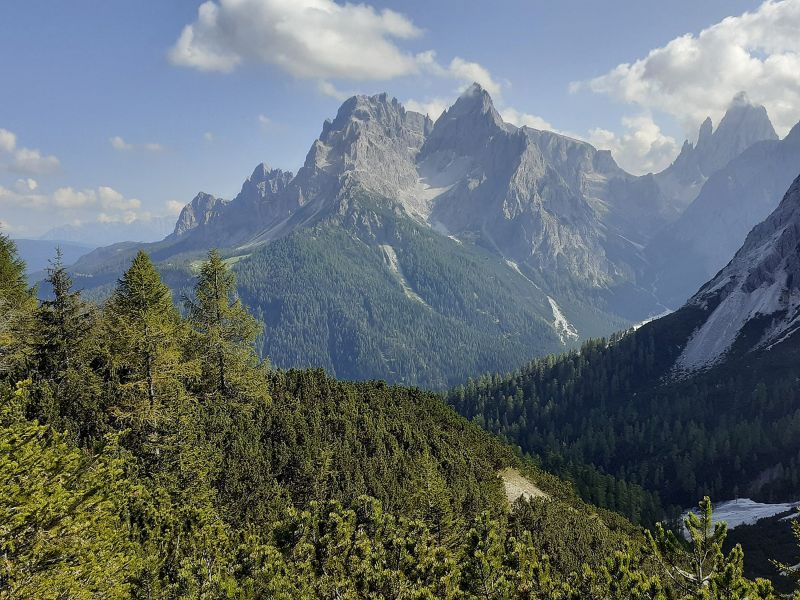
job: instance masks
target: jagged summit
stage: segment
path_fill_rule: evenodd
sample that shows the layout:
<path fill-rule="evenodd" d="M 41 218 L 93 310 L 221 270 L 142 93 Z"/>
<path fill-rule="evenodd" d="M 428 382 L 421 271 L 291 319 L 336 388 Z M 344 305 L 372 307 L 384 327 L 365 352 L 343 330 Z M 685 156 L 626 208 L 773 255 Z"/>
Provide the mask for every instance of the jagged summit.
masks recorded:
<path fill-rule="evenodd" d="M 456 151 L 461 154 L 478 154 L 488 139 L 508 129 L 494 106 L 490 94 L 475 82 L 437 119 L 423 150 L 423 155 L 430 155 L 438 151 Z"/>
<path fill-rule="evenodd" d="M 740 250 L 723 270 L 690 299 L 689 304 L 707 309 L 711 311 L 704 323 L 691 337 L 677 363 L 678 368 L 691 371 L 716 363 L 730 350 L 743 330 L 756 321 L 760 321 L 759 330 L 750 343 L 750 349 L 767 347 L 785 340 L 800 328 L 800 176 L 792 184 L 778 207 L 770 216 L 751 231 Z"/>
<path fill-rule="evenodd" d="M 709 116 L 700 125 L 696 145 L 686 139 L 678 156 L 668 168 L 656 175 L 656 179 L 664 194 L 674 199 L 677 213 L 681 212 L 697 198 L 704 183 L 715 173 L 721 170 L 732 160 L 755 143 L 768 140 L 777 140 L 778 137 L 763 106 L 752 104 L 744 92 L 739 92 L 732 100 L 725 114 L 715 130 Z"/>
<path fill-rule="evenodd" d="M 218 218 L 221 213 L 222 208 L 228 203 L 224 200 L 213 196 L 204 192 L 199 192 L 192 200 L 191 202 L 184 206 L 179 215 L 172 236 L 175 237 L 181 237 L 195 229 L 206 225 Z"/>
<path fill-rule="evenodd" d="M 677 170 L 680 177 L 693 179 L 698 177 L 707 178 L 754 143 L 765 140 L 774 140 L 778 138 L 764 106 L 752 104 L 745 92 L 740 92 L 733 99 L 717 128 L 713 130 L 713 124 L 710 117 L 706 118 L 700 126 L 696 145 L 685 142 L 681 152 L 669 170 Z"/>

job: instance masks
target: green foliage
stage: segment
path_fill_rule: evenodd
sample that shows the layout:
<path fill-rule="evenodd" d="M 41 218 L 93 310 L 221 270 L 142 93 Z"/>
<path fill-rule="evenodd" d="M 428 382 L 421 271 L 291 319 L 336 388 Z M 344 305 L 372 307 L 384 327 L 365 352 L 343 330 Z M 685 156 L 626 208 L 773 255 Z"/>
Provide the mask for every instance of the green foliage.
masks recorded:
<path fill-rule="evenodd" d="M 27 286 L 24 263 L 18 256 L 16 246 L 10 238 L 0 233 L 0 374 L 17 374 L 26 367 L 31 352 L 32 317 L 36 307 L 35 295 Z"/>
<path fill-rule="evenodd" d="M 553 600 L 648 598 L 769 598 L 770 584 L 743 580 L 740 550 L 720 559 L 721 535 L 713 539 L 714 562 L 703 595 L 689 595 L 674 582 L 678 545 L 646 544 L 639 531 L 623 519 L 580 502 L 572 487 L 517 455 L 513 449 L 458 415 L 433 393 L 376 382 L 351 383 L 335 380 L 320 370 L 269 371 L 253 357 L 253 323 L 235 299 L 232 279 L 216 252 L 203 266 L 187 319 L 182 319 L 147 255 L 140 254 L 120 281 L 110 301 L 97 315 L 83 304 L 56 263 L 50 275 L 55 297 L 39 307 L 40 332 L 29 350 L 36 359 L 30 378 L 6 394 L 16 381 L 10 372 L 0 376 L 0 552 L 0 597 L 86 598 L 440 598 L 467 599 L 546 598 Z M 499 473 L 510 466 L 540 488 L 548 497 L 508 502 Z M 86 395 L 68 382 L 73 372 L 85 377 Z M 37 402 L 32 394 L 47 388 L 54 402 Z M 56 433 L 56 426 L 74 435 Z"/>
<path fill-rule="evenodd" d="M 800 390 L 795 382 L 800 374 L 797 349 L 784 346 L 777 352 L 732 354 L 726 363 L 686 378 L 678 378 L 670 369 L 703 312 L 691 306 L 616 339 L 589 341 L 578 351 L 537 360 L 510 374 L 481 377 L 451 391 L 447 400 L 458 412 L 519 446 L 526 453 L 536 457 L 545 468 L 572 480 L 585 500 L 619 511 L 636 522 L 651 524 L 666 516 L 673 517 L 700 496 L 730 498 L 745 495 L 767 501 L 781 499 L 795 492 L 800 476 Z"/>
<path fill-rule="evenodd" d="M 390 213 L 373 200 L 361 200 L 369 205 L 367 225 L 348 215 L 274 241 L 235 264 L 241 299 L 267 328 L 260 352 L 280 367 L 320 367 L 338 378 L 367 380 L 377 378 L 434 389 L 444 389 L 479 371 L 513 368 L 524 357 L 554 351 L 562 346 L 542 314 L 551 314 L 545 295 L 512 269 L 487 252 L 468 243 L 460 244 Z M 399 274 L 393 273 L 388 252 L 395 252 Z M 413 294 L 405 293 L 403 279 Z"/>
<path fill-rule="evenodd" d="M 189 323 L 193 330 L 195 357 L 201 365 L 202 381 L 201 387 L 204 393 L 228 396 L 240 393 L 253 397 L 266 390 L 264 377 L 254 377 L 258 361 L 253 345 L 260 330 L 259 324 L 246 310 L 236 296 L 235 277 L 225 264 L 217 250 L 211 250 L 201 268 L 199 278 L 195 287 L 193 300 L 187 300 Z"/>
<path fill-rule="evenodd" d="M 127 538 L 129 532 L 122 515 L 126 497 L 137 489 L 124 476 L 124 462 L 119 454 L 116 436 L 105 438 L 102 452 L 90 456 L 71 446 L 62 435 L 21 417 L 21 406 L 26 403 L 27 384 L 22 384 L 12 398 L 4 397 L 0 413 L 0 577 L 0 598 L 129 598 L 139 559 L 138 548 Z"/>
<path fill-rule="evenodd" d="M 183 373 L 183 356 L 187 329 L 173 303 L 169 288 L 164 284 L 149 257 L 143 252 L 139 252 L 128 269 L 119 281 L 105 311 L 107 334 L 120 395 L 138 411 L 137 401 L 142 398 L 146 399 L 151 410 L 155 408 L 157 400 L 168 399 L 176 395 L 180 386 L 179 378 Z"/>
<path fill-rule="evenodd" d="M 659 523 L 654 533 L 647 533 L 652 555 L 682 598 L 702 600 L 715 598 L 744 599 L 774 598 L 770 585 L 763 581 L 751 582 L 743 578 L 743 553 L 740 546 L 735 547 L 727 556 L 723 554 L 722 548 L 727 532 L 727 525 L 723 523 L 712 524 L 712 504 L 707 496 L 698 505 L 698 513 L 690 512 L 683 522 L 690 541 L 679 540 L 673 531 L 666 531 Z"/>

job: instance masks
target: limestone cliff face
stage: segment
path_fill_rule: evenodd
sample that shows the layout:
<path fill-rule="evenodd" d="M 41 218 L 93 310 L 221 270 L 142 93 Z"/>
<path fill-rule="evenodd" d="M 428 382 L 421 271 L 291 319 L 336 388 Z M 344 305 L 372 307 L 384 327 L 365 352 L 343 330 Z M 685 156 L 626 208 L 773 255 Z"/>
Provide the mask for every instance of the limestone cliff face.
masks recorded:
<path fill-rule="evenodd" d="M 693 370 L 713 364 L 725 356 L 746 326 L 757 319 L 762 323 L 757 338 L 749 342 L 750 348 L 762 348 L 779 343 L 797 332 L 800 327 L 800 176 L 791 186 L 778 207 L 769 217 L 750 231 L 743 245 L 730 262 L 690 300 L 689 304 L 706 308 L 711 311 L 704 323 L 693 334 L 678 362 L 678 368 Z"/>

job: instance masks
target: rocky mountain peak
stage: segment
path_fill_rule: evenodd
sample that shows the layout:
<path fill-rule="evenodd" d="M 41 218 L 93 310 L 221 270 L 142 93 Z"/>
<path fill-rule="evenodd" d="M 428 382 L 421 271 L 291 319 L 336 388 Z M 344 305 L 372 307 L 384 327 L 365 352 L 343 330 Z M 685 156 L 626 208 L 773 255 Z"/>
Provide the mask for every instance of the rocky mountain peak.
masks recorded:
<path fill-rule="evenodd" d="M 473 155 L 478 153 L 488 139 L 506 130 L 506 126 L 496 109 L 488 92 L 475 82 L 438 118 L 426 143 L 424 154 L 428 155 L 441 150 L 449 150 L 461 155 Z"/>
<path fill-rule="evenodd" d="M 778 207 L 770 216 L 751 231 L 741 248 L 727 266 L 689 300 L 689 304 L 710 310 L 710 314 L 700 328 L 692 335 L 677 364 L 679 369 L 691 371 L 713 364 L 723 358 L 734 344 L 745 327 L 756 321 L 760 321 L 760 330 L 751 349 L 768 347 L 781 341 L 800 330 L 800 176 L 792 184 Z"/>
<path fill-rule="evenodd" d="M 701 148 L 706 146 L 711 143 L 712 136 L 713 130 L 713 125 L 712 121 L 710 117 L 706 117 L 700 127 L 696 147 Z"/>
<path fill-rule="evenodd" d="M 199 192 L 190 203 L 186 204 L 181 211 L 175 225 L 172 236 L 179 237 L 200 226 L 208 224 L 221 210 L 226 204 L 225 200 L 213 196 L 204 192 Z"/>
<path fill-rule="evenodd" d="M 719 125 L 713 135 L 715 151 L 718 156 L 710 157 L 718 162 L 725 161 L 716 168 L 720 168 L 748 147 L 757 142 L 765 140 L 774 140 L 779 139 L 774 129 L 764 106 L 752 104 L 745 92 L 739 92 L 734 98 Z M 712 168 L 717 164 L 713 164 L 708 166 Z"/>

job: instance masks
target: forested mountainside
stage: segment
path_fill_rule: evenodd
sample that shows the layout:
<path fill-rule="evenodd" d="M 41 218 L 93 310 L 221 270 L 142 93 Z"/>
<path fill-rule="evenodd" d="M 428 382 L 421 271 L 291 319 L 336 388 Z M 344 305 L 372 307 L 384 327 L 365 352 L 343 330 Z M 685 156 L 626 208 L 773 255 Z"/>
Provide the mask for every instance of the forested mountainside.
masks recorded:
<path fill-rule="evenodd" d="M 451 391 L 449 401 L 460 413 L 519 445 L 526 452 L 540 456 L 545 464 L 565 475 L 586 464 L 657 494 L 665 505 L 679 510 L 699 494 L 729 499 L 743 494 L 762 499 L 795 498 L 800 472 L 800 377 L 797 280 L 800 231 L 800 178 L 796 179 L 774 213 L 752 231 L 733 260 L 680 310 L 621 336 L 588 343 L 579 351 L 535 361 L 517 372 L 478 379 Z M 602 491 L 585 489 L 585 495 L 598 503 L 606 502 Z"/>
<path fill-rule="evenodd" d="M 96 250 L 70 269 L 77 285 L 95 300 L 105 298 L 138 249 L 145 248 L 176 295 L 184 293 L 195 268 L 209 248 L 217 247 L 238 273 L 244 302 L 271 333 L 260 340 L 260 351 L 281 366 L 320 366 L 335 376 L 358 379 L 383 378 L 392 382 L 444 389 L 476 373 L 511 370 L 527 358 L 575 348 L 581 340 L 607 335 L 676 306 L 668 272 L 685 254 L 653 249 L 652 242 L 736 155 L 761 144 L 779 144 L 765 109 L 738 96 L 716 129 L 704 122 L 696 144 L 687 143 L 673 165 L 662 173 L 635 178 L 617 166 L 609 152 L 560 134 L 510 125 L 502 120 L 488 93 L 476 84 L 467 90 L 435 123 L 384 94 L 352 97 L 343 103 L 334 119 L 326 121 L 297 174 L 260 164 L 231 201 L 202 192 L 183 208 L 171 236 L 152 244 L 121 244 Z M 763 204 L 770 211 L 779 199 L 765 191 Z M 680 249 L 693 248 L 693 240 L 683 241 Z"/>
<path fill-rule="evenodd" d="M 236 299 L 234 279 L 215 251 L 204 261 L 182 318 L 147 254 L 138 253 L 103 308 L 83 302 L 60 263 L 48 272 L 54 298 L 38 303 L 24 281 L 24 266 L 10 241 L 0 237 L 0 520 L 0 597 L 71 598 L 339 598 L 654 598 L 774 598 L 770 583 L 743 579 L 741 549 L 722 555 L 725 527 L 713 529 L 708 501 L 687 520 L 694 548 L 683 549 L 662 527 L 644 537 L 626 520 L 579 501 L 569 484 L 548 475 L 495 438 L 459 417 L 431 393 L 374 383 L 342 383 L 314 370 L 277 371 L 258 361 L 252 346 L 259 326 Z M 516 498 L 503 482 L 509 470 L 524 481 L 530 495 Z M 707 552 L 707 560 L 693 561 L 695 552 Z"/>

